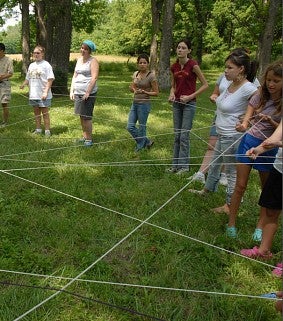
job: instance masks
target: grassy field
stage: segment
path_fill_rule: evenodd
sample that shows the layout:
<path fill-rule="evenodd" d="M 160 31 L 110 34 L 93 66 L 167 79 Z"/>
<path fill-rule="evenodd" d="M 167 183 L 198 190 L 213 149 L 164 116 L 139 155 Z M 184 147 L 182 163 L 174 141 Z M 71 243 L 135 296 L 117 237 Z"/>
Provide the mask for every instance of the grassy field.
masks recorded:
<path fill-rule="evenodd" d="M 34 124 L 32 109 L 28 105 L 27 92 L 18 90 L 21 80 L 17 73 L 13 78 L 13 93 L 11 105 L 9 126 L 0 130 L 1 179 L 0 192 L 0 263 L 1 275 L 0 320 L 6 321 L 15 320 L 22 315 L 22 320 L 37 321 L 136 321 L 140 320 L 193 321 L 280 321 L 280 316 L 274 311 L 274 301 L 258 298 L 261 294 L 280 290 L 281 281 L 271 276 L 272 266 L 281 260 L 281 227 L 276 236 L 273 247 L 274 258 L 269 262 L 255 262 L 237 255 L 241 248 L 255 246 L 251 238 L 259 213 L 257 202 L 260 192 L 258 176 L 253 172 L 238 218 L 239 238 L 233 241 L 224 235 L 227 216 L 214 214 L 210 209 L 223 204 L 225 191 L 221 185 L 218 192 L 203 198 L 187 192 L 187 187 L 202 188 L 199 183 L 191 183 L 186 178 L 197 170 L 207 147 L 206 142 L 215 107 L 207 100 L 219 72 L 204 71 L 211 85 L 209 90 L 200 97 L 191 138 L 191 172 L 186 176 L 171 175 L 164 171 L 171 163 L 173 135 L 171 108 L 167 101 L 168 93 L 164 92 L 152 102 L 152 110 L 148 123 L 148 134 L 155 142 L 152 150 L 134 154 L 134 143 L 125 129 L 132 96 L 128 89 L 131 74 L 125 66 L 123 70 L 103 72 L 99 78 L 99 92 L 93 121 L 95 146 L 87 149 L 74 142 L 81 136 L 79 120 L 73 113 L 73 105 L 68 96 L 55 96 L 50 113 L 52 137 L 48 139 L 32 135 Z"/>

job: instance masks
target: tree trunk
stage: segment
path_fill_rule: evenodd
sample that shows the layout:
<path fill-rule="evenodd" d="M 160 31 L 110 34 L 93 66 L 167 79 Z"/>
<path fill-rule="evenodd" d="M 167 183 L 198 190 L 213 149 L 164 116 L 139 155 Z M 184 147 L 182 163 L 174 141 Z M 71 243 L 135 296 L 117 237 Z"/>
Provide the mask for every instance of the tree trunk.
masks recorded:
<path fill-rule="evenodd" d="M 43 46 L 47 51 L 47 32 L 46 9 L 46 5 L 45 7 L 46 2 L 44 1 L 37 1 L 39 2 L 35 2 L 35 6 L 36 26 L 36 44 Z"/>
<path fill-rule="evenodd" d="M 67 84 L 68 80 L 69 60 L 69 56 L 71 44 L 72 23 L 71 20 L 71 0 L 50 0 L 46 1 L 40 1 L 36 3 L 37 38 L 37 42 L 46 48 L 45 59 L 52 65 L 55 76 L 55 81 L 53 82 L 52 91 L 56 94 L 68 94 L 68 89 Z"/>
<path fill-rule="evenodd" d="M 268 13 L 264 30 L 261 37 L 260 36 L 259 45 L 259 50 L 258 54 L 259 68 L 258 72 L 260 76 L 269 62 L 270 64 L 271 57 L 272 45 L 274 34 L 274 30 L 276 22 L 277 13 L 281 12 L 280 11 L 279 9 L 282 4 L 281 5 L 281 0 L 272 0 L 270 1 L 269 2 L 269 6 Z"/>
<path fill-rule="evenodd" d="M 160 33 L 160 21 L 163 3 L 163 0 L 151 0 L 151 4 L 152 22 L 152 37 L 150 49 L 150 70 L 155 71 L 156 73 L 157 68 L 157 64 L 158 44 L 158 37 Z"/>
<path fill-rule="evenodd" d="M 28 67 L 30 63 L 30 34 L 29 13 L 29 0 L 22 0 L 21 3 L 22 23 L 22 73 L 21 71 L 22 76 L 25 76 L 27 72 Z"/>
<path fill-rule="evenodd" d="M 160 54 L 159 67 L 158 76 L 159 86 L 161 90 L 170 88 L 171 84 L 170 77 L 170 54 L 172 46 L 173 34 L 174 12 L 175 0 L 164 0 L 163 14 L 162 35 L 161 43 L 160 48 Z"/>

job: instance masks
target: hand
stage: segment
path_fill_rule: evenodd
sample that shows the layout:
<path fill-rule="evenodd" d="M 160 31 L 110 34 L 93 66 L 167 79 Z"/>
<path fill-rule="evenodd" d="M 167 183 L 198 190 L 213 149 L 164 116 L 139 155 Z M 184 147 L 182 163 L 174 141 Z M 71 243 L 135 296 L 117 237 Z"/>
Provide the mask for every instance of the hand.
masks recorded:
<path fill-rule="evenodd" d="M 82 100 L 87 100 L 88 99 L 90 94 L 87 92 L 83 95 Z"/>
<path fill-rule="evenodd" d="M 180 97 L 180 101 L 184 103 L 186 103 L 192 100 L 193 98 L 194 100 L 194 96 L 192 95 L 181 95 Z"/>
<path fill-rule="evenodd" d="M 173 103 L 175 100 L 175 95 L 173 94 L 171 94 L 168 99 L 169 103 Z"/>
<path fill-rule="evenodd" d="M 217 94 L 212 94 L 209 98 L 212 103 L 216 103 L 216 100 L 218 96 Z"/>
<path fill-rule="evenodd" d="M 259 149 L 256 147 L 252 147 L 250 150 L 246 151 L 246 155 L 250 158 L 254 160 L 256 159 L 256 158 L 260 153 L 259 154 Z"/>
<path fill-rule="evenodd" d="M 70 93 L 70 99 L 73 100 L 74 100 L 74 93 Z"/>
<path fill-rule="evenodd" d="M 42 100 L 46 100 L 47 98 L 47 93 L 43 93 L 41 98 Z"/>
<path fill-rule="evenodd" d="M 235 127 L 236 130 L 240 132 L 245 132 L 247 130 L 247 126 L 243 123 L 238 122 Z"/>
<path fill-rule="evenodd" d="M 20 89 L 23 89 L 25 86 L 23 83 L 20 87 Z"/>

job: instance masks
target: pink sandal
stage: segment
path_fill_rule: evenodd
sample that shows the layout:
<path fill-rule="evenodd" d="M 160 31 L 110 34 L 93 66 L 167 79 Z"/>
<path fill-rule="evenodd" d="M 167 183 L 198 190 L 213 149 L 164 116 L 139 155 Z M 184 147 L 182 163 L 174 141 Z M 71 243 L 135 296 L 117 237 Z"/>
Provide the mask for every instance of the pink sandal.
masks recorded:
<path fill-rule="evenodd" d="M 272 253 L 263 254 L 259 252 L 259 248 L 256 246 L 251 249 L 242 249 L 240 252 L 242 255 L 251 258 L 256 258 L 271 259 L 272 257 Z"/>
<path fill-rule="evenodd" d="M 279 263 L 277 264 L 275 269 L 273 269 L 272 273 L 273 275 L 278 277 L 282 277 L 282 275 L 283 263 Z"/>

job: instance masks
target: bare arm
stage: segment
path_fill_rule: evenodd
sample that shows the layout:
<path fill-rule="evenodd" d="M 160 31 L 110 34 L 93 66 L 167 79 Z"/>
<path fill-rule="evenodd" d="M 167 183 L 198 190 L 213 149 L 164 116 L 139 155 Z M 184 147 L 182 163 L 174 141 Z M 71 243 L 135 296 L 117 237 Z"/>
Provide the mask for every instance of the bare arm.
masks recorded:
<path fill-rule="evenodd" d="M 209 98 L 212 103 L 215 103 L 218 96 L 220 95 L 219 86 L 220 85 L 216 84 L 212 93 L 210 97 Z"/>
<path fill-rule="evenodd" d="M 99 72 L 99 64 L 96 58 L 93 58 L 91 62 L 91 67 L 90 65 L 91 71 L 91 80 L 89 84 L 85 94 L 83 98 L 84 100 L 88 99 L 88 98 L 94 87 L 98 78 Z"/>
<path fill-rule="evenodd" d="M 265 152 L 270 149 L 272 149 L 276 147 L 282 147 L 282 118 L 281 121 L 279 125 L 272 135 L 261 143 L 259 146 L 252 148 L 246 152 L 246 155 L 253 159 L 256 159 L 257 156 Z"/>
<path fill-rule="evenodd" d="M 48 92 L 51 88 L 52 84 L 54 80 L 55 79 L 52 78 L 48 79 L 47 83 L 42 95 L 42 100 L 46 100 L 48 93 Z"/>
<path fill-rule="evenodd" d="M 197 77 L 201 83 L 201 84 L 200 88 L 190 95 L 181 95 L 180 100 L 185 103 L 194 99 L 200 94 L 205 91 L 208 87 L 208 83 L 201 70 L 199 66 L 197 65 L 196 64 L 193 68 L 193 72 L 197 75 Z"/>

